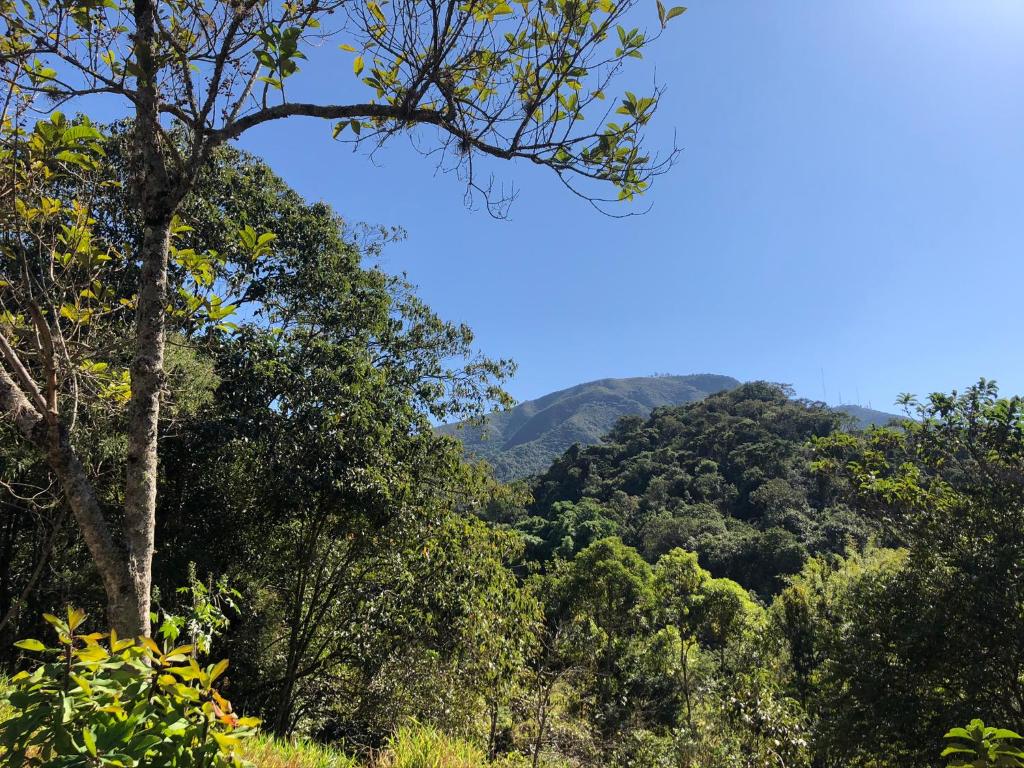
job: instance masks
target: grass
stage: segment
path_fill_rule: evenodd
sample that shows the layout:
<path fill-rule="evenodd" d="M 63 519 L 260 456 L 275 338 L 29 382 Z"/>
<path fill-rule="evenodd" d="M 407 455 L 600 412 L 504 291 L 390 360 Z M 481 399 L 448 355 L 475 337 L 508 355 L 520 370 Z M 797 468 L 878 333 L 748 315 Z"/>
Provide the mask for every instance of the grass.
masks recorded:
<path fill-rule="evenodd" d="M 355 759 L 339 751 L 306 740 L 278 741 L 267 735 L 261 734 L 254 738 L 245 741 L 243 751 L 243 757 L 257 768 L 362 768 L 361 764 Z"/>
<path fill-rule="evenodd" d="M 470 743 L 450 737 L 433 728 L 421 726 L 407 726 L 399 729 L 389 741 L 387 748 L 379 762 L 379 768 L 476 768 L 488 764 L 483 752 Z"/>
<path fill-rule="evenodd" d="M 307 741 L 281 742 L 264 735 L 247 741 L 243 750 L 243 757 L 257 768 L 521 768 L 524 762 L 509 758 L 489 764 L 483 751 L 469 742 L 449 736 L 434 728 L 420 724 L 400 728 L 389 741 L 387 747 L 373 763 L 364 763 L 339 751 Z"/>
<path fill-rule="evenodd" d="M 7 691 L 7 679 L 0 675 L 0 724 L 12 716 L 13 716 L 14 712 L 13 708 L 3 699 Z"/>

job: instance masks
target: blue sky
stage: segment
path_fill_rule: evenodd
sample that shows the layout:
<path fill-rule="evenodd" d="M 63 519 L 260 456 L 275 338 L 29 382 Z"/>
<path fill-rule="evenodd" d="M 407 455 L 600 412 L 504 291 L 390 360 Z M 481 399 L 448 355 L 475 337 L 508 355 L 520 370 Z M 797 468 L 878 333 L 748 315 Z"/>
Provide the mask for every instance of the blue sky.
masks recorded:
<path fill-rule="evenodd" d="M 468 322 L 488 355 L 514 358 L 521 368 L 508 390 L 520 400 L 605 376 L 712 372 L 792 383 L 803 396 L 889 407 L 900 391 L 923 393 L 966 386 L 980 376 L 997 379 L 1006 392 L 1024 393 L 1021 293 L 1024 271 L 1024 4 L 1018 0 L 775 0 L 694 0 L 623 85 L 639 90 L 655 76 L 668 87 L 652 139 L 670 143 L 673 130 L 683 151 L 678 166 L 654 186 L 649 214 L 620 221 L 604 217 L 565 191 L 551 173 L 523 164 L 503 164 L 493 169 L 520 191 L 508 222 L 465 208 L 462 187 L 400 139 L 372 159 L 329 141 L 330 126 L 311 120 L 265 126 L 243 140 L 307 197 L 326 200 L 350 220 L 405 226 L 409 239 L 389 249 L 382 265 L 391 272 L 407 272 L 431 306 L 447 319 Z M 308 91 L 322 91 L 352 72 L 335 48 L 296 77 Z"/>

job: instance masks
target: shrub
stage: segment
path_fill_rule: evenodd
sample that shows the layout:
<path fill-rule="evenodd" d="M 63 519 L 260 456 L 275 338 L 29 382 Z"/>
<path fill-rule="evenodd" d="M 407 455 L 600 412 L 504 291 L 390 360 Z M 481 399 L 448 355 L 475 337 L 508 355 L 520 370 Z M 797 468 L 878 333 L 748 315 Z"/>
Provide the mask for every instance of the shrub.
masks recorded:
<path fill-rule="evenodd" d="M 13 676 L 4 700 L 15 710 L 13 716 L 0 724 L 0 745 L 5 750 L 4 763 L 11 767 L 94 768 L 109 766 L 116 768 L 240 768 L 243 764 L 238 748 L 242 739 L 252 733 L 258 721 L 238 717 L 213 685 L 227 669 L 227 660 L 202 668 L 191 645 L 163 649 L 151 638 L 119 639 L 115 633 L 78 633 L 86 615 L 69 608 L 66 621 L 50 615 L 44 617 L 57 630 L 58 646 L 50 649 L 38 640 L 24 640 L 16 644 L 20 649 L 44 655 L 43 664 Z"/>
<path fill-rule="evenodd" d="M 1022 737 L 1013 731 L 1007 729 L 988 727 L 979 719 L 974 719 L 965 727 L 952 728 L 944 737 L 949 743 L 941 754 L 950 760 L 948 768 L 1024 768 L 1024 752 L 1017 745 L 1022 741 Z"/>

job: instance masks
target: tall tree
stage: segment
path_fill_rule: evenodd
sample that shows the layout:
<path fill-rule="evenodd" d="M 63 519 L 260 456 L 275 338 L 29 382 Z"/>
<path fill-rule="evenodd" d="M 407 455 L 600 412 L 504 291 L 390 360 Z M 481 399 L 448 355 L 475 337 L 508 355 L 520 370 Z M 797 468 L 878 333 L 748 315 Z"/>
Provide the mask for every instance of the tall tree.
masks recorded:
<path fill-rule="evenodd" d="M 104 580 L 111 624 L 123 633 L 148 633 L 156 507 L 158 430 L 165 369 L 169 268 L 178 215 L 215 148 L 257 126 L 296 115 L 333 120 L 336 138 L 345 131 L 380 142 L 421 125 L 438 129 L 438 148 L 492 204 L 501 205 L 474 173 L 475 157 L 520 158 L 550 168 L 581 195 L 596 198 L 586 181 L 612 184 L 621 200 L 641 192 L 668 163 L 642 151 L 642 134 L 659 98 L 629 93 L 600 121 L 592 114 L 629 58 L 639 58 L 650 39 L 641 31 L 623 24 L 636 0 L 526 0 L 512 5 L 502 0 L 398 0 L 388 3 L 329 0 L 243 0 L 236 2 L 181 0 L 30 0 L 26 4 L 3 0 L 0 73 L 8 88 L 3 116 L 5 155 L 13 162 L 25 156 L 30 135 L 23 130 L 40 101 L 83 107 L 88 96 L 100 94 L 121 99 L 134 122 L 132 198 L 137 211 L 139 235 L 128 259 L 137 266 L 134 294 L 121 297 L 133 307 L 126 434 L 127 464 L 119 515 L 100 505 L 70 436 L 74 422 L 65 411 L 67 367 L 59 352 L 70 334 L 64 320 L 80 329 L 82 320 L 64 317 L 46 279 L 56 249 L 21 239 L 21 212 L 47 208 L 17 172 L 3 188 L 3 206 L 18 218 L 11 238 L 25 266 L 5 301 L 31 320 L 32 331 L 4 346 L 4 367 L 0 369 L 0 409 L 47 457 Z M 323 40 L 339 40 L 359 81 L 370 88 L 370 99 L 350 98 L 343 87 L 315 102 L 287 100 L 286 89 L 310 45 Z M 68 169 L 69 159 L 53 141 L 36 158 L 47 167 Z M 58 124 L 50 133 L 73 145 L 84 138 Z M 661 26 L 684 10 L 657 3 Z M 88 207 L 77 221 L 83 243 L 89 232 Z"/>
<path fill-rule="evenodd" d="M 790 643 L 798 685 L 808 694 L 809 707 L 818 720 L 818 748 L 822 765 L 874 765 L 884 758 L 908 767 L 933 765 L 936 746 L 951 722 L 965 722 L 979 714 L 1018 730 L 1024 719 L 1024 402 L 1020 397 L 1002 397 L 994 382 L 983 380 L 962 392 L 934 393 L 921 403 L 907 396 L 903 400 L 913 418 L 894 427 L 872 430 L 863 435 L 836 434 L 816 442 L 819 471 L 845 486 L 861 514 L 873 517 L 905 551 L 876 551 L 810 566 L 790 588 L 780 607 L 781 624 Z"/>

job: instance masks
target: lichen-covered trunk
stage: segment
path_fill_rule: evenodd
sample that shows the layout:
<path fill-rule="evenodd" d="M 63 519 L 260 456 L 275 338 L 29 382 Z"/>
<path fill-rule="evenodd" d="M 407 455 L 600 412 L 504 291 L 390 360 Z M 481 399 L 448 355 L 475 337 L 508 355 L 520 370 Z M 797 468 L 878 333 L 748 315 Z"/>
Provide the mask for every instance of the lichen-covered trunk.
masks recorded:
<path fill-rule="evenodd" d="M 161 394 L 164 382 L 165 313 L 167 303 L 167 266 L 169 243 L 170 213 L 163 213 L 145 224 L 140 255 L 142 263 L 137 311 L 135 355 L 131 367 L 131 395 L 128 418 L 126 484 L 124 502 L 124 542 L 132 599 L 110 607 L 112 620 L 117 631 L 130 635 L 148 634 L 155 535 L 158 463 L 158 426 Z"/>
<path fill-rule="evenodd" d="M 164 383 L 165 315 L 168 299 L 168 259 L 172 217 L 184 193 L 177 179 L 168 169 L 161 138 L 158 86 L 159 63 L 155 54 L 158 7 L 152 0 L 136 0 L 133 9 L 135 24 L 134 42 L 137 68 L 135 105 L 134 148 L 137 170 L 134 192 L 143 227 L 138 256 L 141 263 L 137 301 L 134 357 L 130 368 L 131 394 L 128 412 L 126 481 L 124 503 L 123 542 L 132 599 L 120 605 L 110 605 L 111 618 L 117 631 L 133 635 L 148 634 L 155 535 L 158 463 L 158 429 L 161 395 Z"/>

